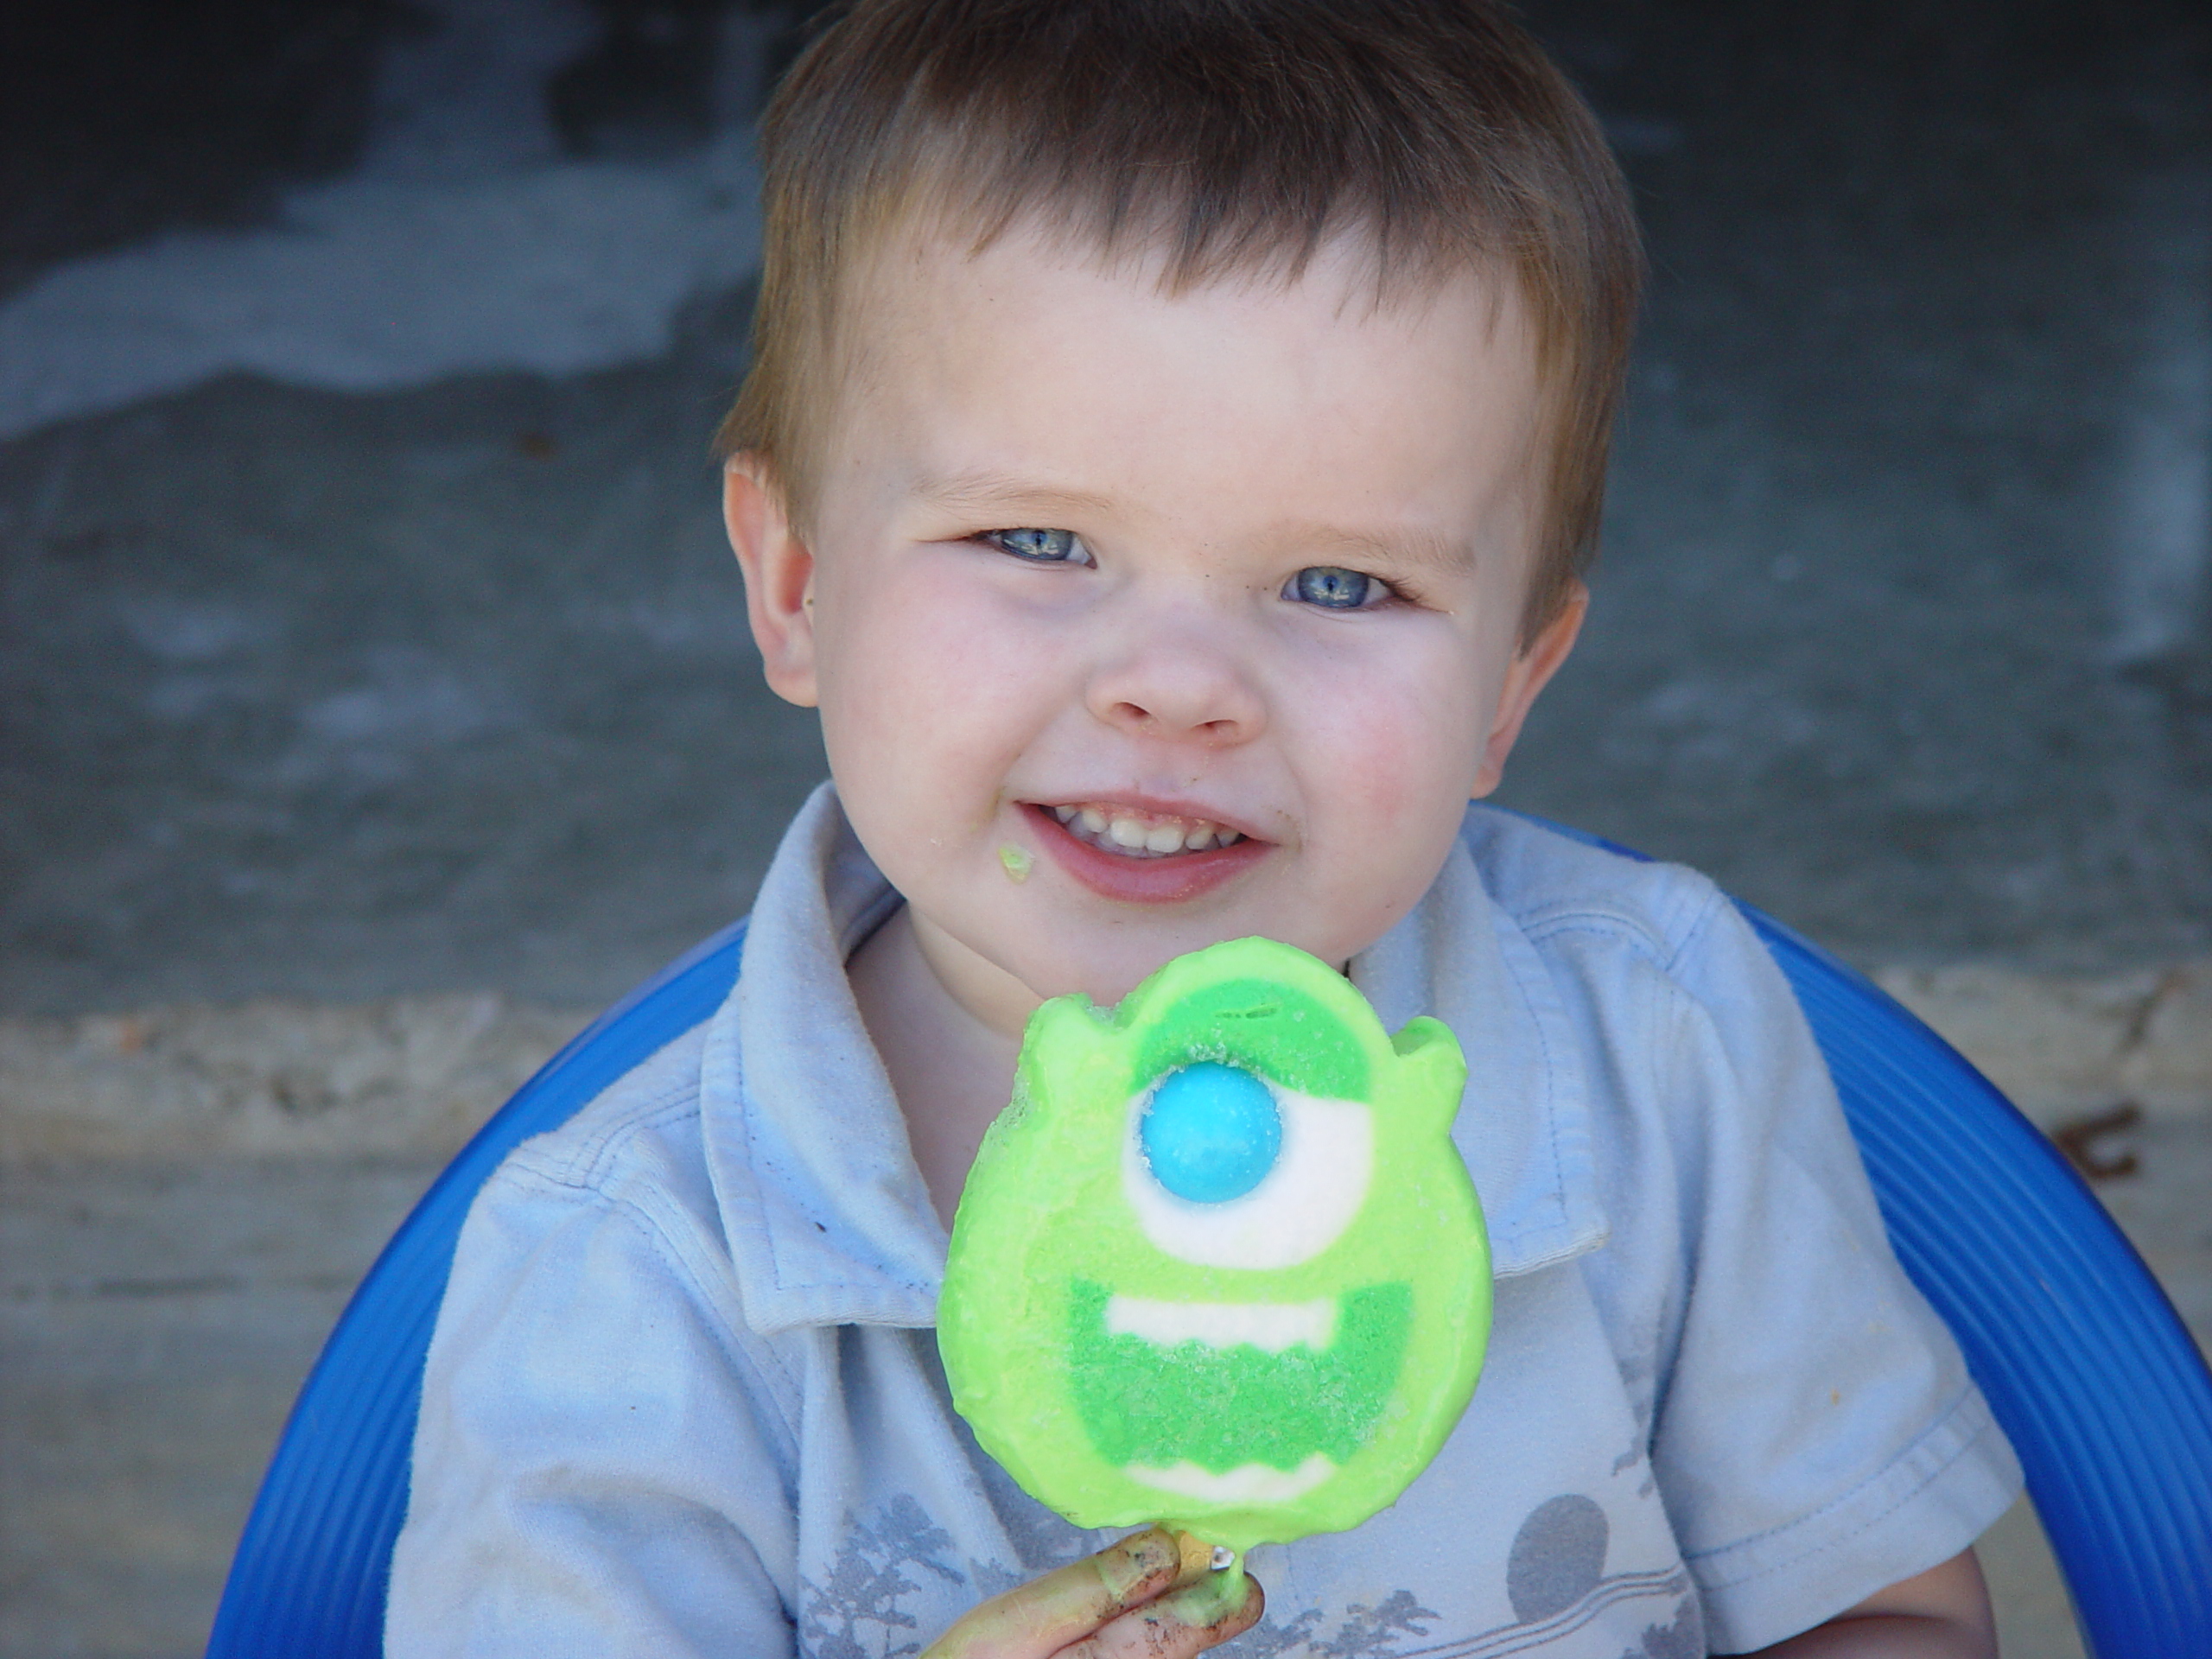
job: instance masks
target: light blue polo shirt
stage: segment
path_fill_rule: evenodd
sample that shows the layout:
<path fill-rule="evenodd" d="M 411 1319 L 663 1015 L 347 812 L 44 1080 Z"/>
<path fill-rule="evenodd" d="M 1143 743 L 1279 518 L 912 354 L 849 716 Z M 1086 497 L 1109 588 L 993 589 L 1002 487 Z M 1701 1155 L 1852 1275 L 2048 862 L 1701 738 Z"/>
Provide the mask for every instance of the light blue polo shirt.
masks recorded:
<path fill-rule="evenodd" d="M 1966 1548 L 2016 1496 L 2020 1474 L 1950 1338 L 1896 1265 L 1825 1070 L 1784 981 L 1732 906 L 1703 877 L 1595 850 L 1480 806 L 1428 895 L 1351 970 L 1389 1028 L 1428 1013 L 1454 1029 L 1471 1064 L 1455 1135 L 1489 1215 L 1497 1279 L 1492 1344 L 1472 1404 L 1440 1456 L 1395 1506 L 1351 1532 L 1253 1552 L 1268 1616 L 1223 1654 L 1367 1659 L 1662 1659 L 1767 1646 Z M 408 1519 L 394 1559 L 386 1644 L 391 1655 L 784 1656 L 880 1659 L 918 1651 L 974 1602 L 1102 1545 L 1014 1489 L 950 1409 L 931 1327 L 947 1245 L 842 969 L 847 957 L 900 902 L 860 848 L 826 785 L 793 822 L 760 893 L 738 983 L 715 1017 L 624 1078 L 563 1128 L 523 1145 L 484 1187 L 465 1228 L 428 1361 Z"/>

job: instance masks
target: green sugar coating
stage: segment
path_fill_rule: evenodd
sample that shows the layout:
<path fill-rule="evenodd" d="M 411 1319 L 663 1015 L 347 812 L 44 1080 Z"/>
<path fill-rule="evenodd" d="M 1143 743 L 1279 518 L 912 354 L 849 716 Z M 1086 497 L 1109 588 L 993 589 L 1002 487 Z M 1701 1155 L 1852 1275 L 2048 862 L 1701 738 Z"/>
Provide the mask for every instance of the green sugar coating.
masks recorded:
<path fill-rule="evenodd" d="M 1075 996 L 1046 1002 L 1029 1021 L 1013 1101 L 988 1134 L 963 1192 L 939 1309 L 939 1344 L 955 1402 L 983 1446 L 1032 1496 L 1086 1528 L 1166 1523 L 1236 1549 L 1352 1527 L 1395 1500 L 1440 1449 L 1471 1395 L 1488 1332 L 1491 1281 L 1480 1205 L 1449 1135 L 1467 1070 L 1455 1039 L 1434 1020 L 1414 1019 L 1393 1039 L 1345 977 L 1295 948 L 1255 938 L 1217 945 L 1171 961 L 1109 1014 Z M 1165 1075 L 1201 1059 L 1243 1067 L 1268 1083 L 1283 1125 L 1281 1156 L 1250 1193 L 1217 1205 L 1176 1198 L 1156 1183 L 1136 1132 L 1154 1088 Z"/>
<path fill-rule="evenodd" d="M 1356 1031 L 1348 1028 L 1320 1001 L 1287 983 L 1249 977 L 1192 988 L 1175 1003 L 1163 1009 L 1141 1033 L 1128 1084 L 1130 1094 L 1140 1092 L 1168 1071 L 1201 1058 L 1236 1064 L 1290 1090 L 1333 1098 L 1365 1099 L 1370 1069 Z"/>

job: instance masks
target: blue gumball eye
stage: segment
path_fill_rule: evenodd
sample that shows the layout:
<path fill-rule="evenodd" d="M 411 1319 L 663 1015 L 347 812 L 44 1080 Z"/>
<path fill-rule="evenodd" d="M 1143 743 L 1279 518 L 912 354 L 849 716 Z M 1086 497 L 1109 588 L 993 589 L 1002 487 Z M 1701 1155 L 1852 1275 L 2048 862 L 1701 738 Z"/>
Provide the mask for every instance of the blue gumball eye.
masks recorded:
<path fill-rule="evenodd" d="M 1269 1088 L 1249 1071 L 1215 1062 L 1198 1062 L 1169 1073 L 1157 1084 L 1138 1128 L 1141 1147 L 1154 1176 L 1171 1194 L 1194 1203 L 1217 1204 L 1243 1196 L 1257 1186 L 1276 1163 L 1282 1141 L 1281 1115 Z"/>

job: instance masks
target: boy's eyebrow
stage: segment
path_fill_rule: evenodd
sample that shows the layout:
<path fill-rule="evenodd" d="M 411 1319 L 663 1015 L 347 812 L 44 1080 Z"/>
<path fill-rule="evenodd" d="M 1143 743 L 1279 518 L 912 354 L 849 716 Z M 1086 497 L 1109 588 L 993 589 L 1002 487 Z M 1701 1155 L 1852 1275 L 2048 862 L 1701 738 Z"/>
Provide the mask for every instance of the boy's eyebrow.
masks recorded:
<path fill-rule="evenodd" d="M 1106 497 L 1086 492 L 1045 485 L 1014 475 L 986 471 L 969 471 L 941 477 L 921 477 L 913 486 L 916 497 L 931 505 L 956 512 L 975 512 L 998 508 L 1048 514 L 1058 512 L 1096 514 L 1110 511 L 1114 504 Z"/>
<path fill-rule="evenodd" d="M 1420 526 L 1402 526 L 1386 531 L 1358 529 L 1325 524 L 1293 522 L 1271 526 L 1268 538 L 1307 550 L 1328 550 L 1355 559 L 1365 555 L 1395 564 L 1441 571 L 1465 568 L 1471 554 L 1466 544 Z"/>

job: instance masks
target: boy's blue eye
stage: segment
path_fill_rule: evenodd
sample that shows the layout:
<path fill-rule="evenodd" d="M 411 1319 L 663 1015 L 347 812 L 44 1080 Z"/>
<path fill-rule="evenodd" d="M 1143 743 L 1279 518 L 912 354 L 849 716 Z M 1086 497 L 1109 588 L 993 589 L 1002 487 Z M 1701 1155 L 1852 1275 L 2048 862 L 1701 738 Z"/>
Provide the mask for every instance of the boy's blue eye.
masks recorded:
<path fill-rule="evenodd" d="M 1325 608 L 1350 611 L 1362 608 L 1382 593 L 1382 583 L 1362 573 L 1338 567 L 1309 567 L 1299 571 L 1292 579 L 1286 597 Z"/>
<path fill-rule="evenodd" d="M 1065 530 L 1025 527 L 987 531 L 980 538 L 1020 559 L 1040 563 L 1088 563 L 1088 560 L 1076 535 Z"/>

